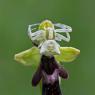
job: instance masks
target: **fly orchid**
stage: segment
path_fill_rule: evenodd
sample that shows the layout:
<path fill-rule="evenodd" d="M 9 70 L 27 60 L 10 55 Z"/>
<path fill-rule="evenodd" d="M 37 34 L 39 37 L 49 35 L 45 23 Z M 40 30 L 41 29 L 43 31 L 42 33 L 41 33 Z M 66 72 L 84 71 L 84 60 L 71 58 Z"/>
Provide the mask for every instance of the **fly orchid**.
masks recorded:
<path fill-rule="evenodd" d="M 59 84 L 59 77 L 66 79 L 68 78 L 68 74 L 67 71 L 58 63 L 66 62 L 70 62 L 74 60 L 79 55 L 80 51 L 81 50 L 71 47 L 61 47 L 58 42 L 63 40 L 67 42 L 71 41 L 70 40 L 70 34 L 68 33 L 72 32 L 72 28 L 69 26 L 64 24 L 58 23 L 53 24 L 50 20 L 46 20 L 40 23 L 34 24 L 28 26 L 28 35 L 30 39 L 31 39 L 34 46 L 33 47 L 29 49 L 16 54 L 15 53 L 14 59 L 19 62 L 25 65 L 34 65 L 38 66 L 38 68 L 32 79 L 32 85 L 35 86 L 39 83 L 42 78 L 42 95 L 61 95 L 61 92 Z M 66 33 L 66 37 L 62 35 L 62 33 Z"/>

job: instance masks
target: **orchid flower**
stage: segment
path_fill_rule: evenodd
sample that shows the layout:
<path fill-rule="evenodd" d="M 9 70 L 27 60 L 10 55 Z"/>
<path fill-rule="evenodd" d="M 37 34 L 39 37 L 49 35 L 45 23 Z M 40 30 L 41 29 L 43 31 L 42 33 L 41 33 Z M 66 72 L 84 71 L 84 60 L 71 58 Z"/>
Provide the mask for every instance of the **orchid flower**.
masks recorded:
<path fill-rule="evenodd" d="M 68 74 L 66 70 L 62 67 L 59 64 L 63 62 L 70 62 L 76 59 L 80 52 L 80 50 L 73 47 L 64 47 L 60 46 L 58 42 L 63 40 L 64 41 L 69 42 L 70 40 L 70 34 L 68 33 L 72 32 L 72 28 L 69 26 L 64 24 L 58 23 L 53 24 L 50 20 L 46 20 L 40 23 L 34 24 L 28 26 L 28 35 L 32 42 L 34 46 L 33 47 L 29 49 L 16 54 L 15 53 L 14 59 L 19 62 L 25 65 L 32 65 L 38 66 L 38 68 L 35 73 L 32 80 L 32 85 L 35 86 L 39 83 L 42 78 L 42 95 L 61 95 L 61 91 L 59 85 L 59 77 L 66 79 L 68 78 Z M 67 35 L 65 36 L 61 35 L 64 33 Z"/>
<path fill-rule="evenodd" d="M 34 24 L 28 26 L 28 35 L 34 45 L 33 47 L 20 53 L 15 54 L 14 59 L 17 61 L 26 65 L 30 65 L 34 64 L 35 65 L 39 64 L 39 61 L 42 54 L 50 55 L 54 55 L 56 58 L 58 62 L 68 62 L 72 61 L 79 55 L 80 51 L 80 50 L 73 47 L 63 47 L 59 45 L 56 41 L 60 41 L 63 40 L 69 42 L 70 40 L 70 36 L 69 32 L 72 32 L 72 28 L 70 26 L 63 24 L 58 23 L 54 24 L 49 20 L 46 20 L 40 23 Z M 66 37 L 61 34 L 58 33 L 66 33 L 67 37 Z M 37 59 L 37 60 L 34 59 L 38 58 Z M 35 61 L 37 62 L 34 62 Z"/>

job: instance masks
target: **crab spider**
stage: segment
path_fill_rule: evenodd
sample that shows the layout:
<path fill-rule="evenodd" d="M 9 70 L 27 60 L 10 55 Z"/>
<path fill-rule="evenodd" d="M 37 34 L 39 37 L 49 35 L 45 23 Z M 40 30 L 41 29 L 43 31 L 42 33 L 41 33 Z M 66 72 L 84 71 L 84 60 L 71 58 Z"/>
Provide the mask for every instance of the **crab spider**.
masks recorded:
<path fill-rule="evenodd" d="M 43 22 L 39 24 L 40 23 L 36 24 L 33 24 L 28 26 L 28 35 L 32 41 L 34 43 L 38 45 L 39 45 L 46 40 L 54 40 L 59 41 L 63 40 L 67 42 L 71 41 L 70 40 L 70 36 L 69 32 L 73 31 L 72 30 L 72 28 L 71 27 L 64 24 L 62 24 L 58 23 L 54 24 L 50 21 L 48 20 L 47 20 L 43 21 Z M 58 33 L 66 33 L 66 35 L 67 37 L 64 36 Z M 38 26 L 38 30 L 35 32 L 32 31 L 35 29 L 37 29 L 37 25 Z M 58 27 L 58 29 L 53 28 L 55 27 Z"/>

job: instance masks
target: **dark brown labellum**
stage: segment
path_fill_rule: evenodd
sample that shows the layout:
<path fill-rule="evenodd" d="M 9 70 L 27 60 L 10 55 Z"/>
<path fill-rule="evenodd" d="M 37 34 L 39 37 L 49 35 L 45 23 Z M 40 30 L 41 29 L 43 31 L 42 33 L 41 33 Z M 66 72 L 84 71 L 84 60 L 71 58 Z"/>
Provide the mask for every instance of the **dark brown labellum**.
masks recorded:
<path fill-rule="evenodd" d="M 42 55 L 40 64 L 32 79 L 32 85 L 35 86 L 38 84 L 41 79 L 42 79 L 42 95 L 62 95 L 61 92 L 59 84 L 59 76 L 65 79 L 69 78 L 68 77 L 68 74 L 66 70 L 59 65 L 55 59 L 54 56 L 48 57 L 44 55 Z"/>

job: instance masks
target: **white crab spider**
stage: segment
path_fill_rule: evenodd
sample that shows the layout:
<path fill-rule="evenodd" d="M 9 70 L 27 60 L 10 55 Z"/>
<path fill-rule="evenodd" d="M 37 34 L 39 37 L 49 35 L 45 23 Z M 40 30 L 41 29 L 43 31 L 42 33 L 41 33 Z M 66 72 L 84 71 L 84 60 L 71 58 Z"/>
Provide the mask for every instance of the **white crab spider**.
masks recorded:
<path fill-rule="evenodd" d="M 38 46 L 40 49 L 41 47 L 40 53 L 43 54 L 45 53 L 46 55 L 47 50 L 50 54 L 50 52 L 58 54 L 60 54 L 60 51 L 58 50 L 60 46 L 58 44 L 56 41 L 60 41 L 63 40 L 67 42 L 71 41 L 70 40 L 70 36 L 69 32 L 73 31 L 71 30 L 73 29 L 69 26 L 63 24 L 57 23 L 58 24 L 53 24 L 51 21 L 47 20 L 43 21 L 40 25 L 39 23 L 37 24 L 33 24 L 28 26 L 28 35 L 34 44 Z M 35 32 L 32 31 L 35 29 L 37 29 L 37 25 L 39 26 L 38 30 Z M 66 33 L 66 37 L 61 34 L 58 33 Z M 57 29 L 53 27 L 58 27 Z M 53 49 L 50 49 L 51 48 Z"/>
<path fill-rule="evenodd" d="M 69 32 L 72 32 L 72 28 L 69 26 L 63 24 L 57 23 L 58 24 L 54 24 L 52 25 L 61 29 L 56 29 L 53 27 L 44 27 L 44 28 L 37 31 L 33 33 L 32 31 L 36 28 L 37 25 L 41 25 L 39 24 L 33 24 L 28 26 L 28 35 L 32 41 L 34 41 L 38 39 L 39 40 L 43 40 L 43 41 L 47 39 L 46 37 L 48 34 L 48 40 L 54 39 L 55 40 L 59 41 L 63 40 L 67 42 L 71 41 L 70 40 L 70 36 Z M 58 33 L 66 33 L 66 37 L 60 34 Z M 47 30 L 48 32 L 49 33 L 46 32 Z M 54 36 L 55 34 L 55 38 Z"/>

